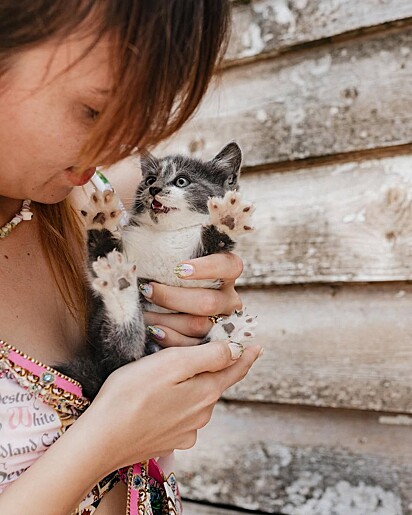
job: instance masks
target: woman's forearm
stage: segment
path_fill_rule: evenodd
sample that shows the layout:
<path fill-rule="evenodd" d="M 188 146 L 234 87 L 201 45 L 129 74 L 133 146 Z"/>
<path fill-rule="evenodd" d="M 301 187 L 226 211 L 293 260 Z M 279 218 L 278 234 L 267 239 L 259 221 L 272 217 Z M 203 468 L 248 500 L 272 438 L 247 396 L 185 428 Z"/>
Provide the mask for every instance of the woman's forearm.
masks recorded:
<path fill-rule="evenodd" d="M 105 476 L 106 468 L 104 461 L 105 452 L 97 447 L 97 442 L 93 440 L 93 435 L 89 435 L 84 430 L 81 417 L 64 435 L 47 450 L 40 458 L 0 495 L 0 513 L 10 515 L 28 514 L 33 515 L 67 515 L 73 512 L 85 496 L 101 478 Z"/>

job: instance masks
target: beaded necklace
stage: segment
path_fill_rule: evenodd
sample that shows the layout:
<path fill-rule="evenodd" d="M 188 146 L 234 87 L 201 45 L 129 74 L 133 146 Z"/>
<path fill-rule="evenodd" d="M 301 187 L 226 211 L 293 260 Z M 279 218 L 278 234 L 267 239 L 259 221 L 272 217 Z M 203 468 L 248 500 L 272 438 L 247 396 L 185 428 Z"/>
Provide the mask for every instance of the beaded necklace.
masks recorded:
<path fill-rule="evenodd" d="M 6 238 L 15 227 L 22 221 L 31 220 L 33 214 L 30 209 L 31 200 L 23 200 L 21 211 L 15 215 L 10 222 L 6 223 L 3 227 L 0 228 L 0 239 Z"/>

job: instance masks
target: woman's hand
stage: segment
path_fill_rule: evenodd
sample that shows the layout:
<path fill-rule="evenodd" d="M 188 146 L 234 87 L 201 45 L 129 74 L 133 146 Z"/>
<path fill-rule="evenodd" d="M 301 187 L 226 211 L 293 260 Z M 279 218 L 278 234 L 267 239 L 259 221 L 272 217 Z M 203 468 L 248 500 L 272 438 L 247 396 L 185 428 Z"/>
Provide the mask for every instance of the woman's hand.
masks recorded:
<path fill-rule="evenodd" d="M 82 431 L 88 443 L 92 448 L 87 451 L 93 454 L 103 475 L 119 467 L 169 453 L 173 449 L 187 449 L 195 444 L 198 429 L 206 425 L 210 419 L 214 405 L 225 390 L 245 376 L 261 351 L 259 346 L 248 347 L 241 356 L 238 347 L 226 342 L 213 342 L 200 346 L 177 348 L 169 348 L 129 364 L 117 370 L 110 376 L 89 408 L 68 432 Z"/>
<path fill-rule="evenodd" d="M 212 280 L 220 279 L 223 283 L 219 289 L 194 288 L 184 288 L 164 285 L 157 283 L 149 283 L 152 287 L 149 299 L 155 304 L 171 310 L 186 314 L 161 314 L 150 312 L 145 313 L 145 324 L 156 328 L 156 336 L 161 346 L 189 346 L 198 344 L 205 335 L 211 330 L 212 323 L 207 316 L 221 314 L 230 315 L 236 309 L 241 309 L 242 303 L 239 296 L 234 288 L 235 280 L 242 274 L 243 264 L 241 259 L 238 255 L 231 253 L 221 253 L 185 261 L 184 263 L 193 267 L 193 271 L 190 275 L 180 276 L 182 279 L 199 280 L 203 279 Z"/>

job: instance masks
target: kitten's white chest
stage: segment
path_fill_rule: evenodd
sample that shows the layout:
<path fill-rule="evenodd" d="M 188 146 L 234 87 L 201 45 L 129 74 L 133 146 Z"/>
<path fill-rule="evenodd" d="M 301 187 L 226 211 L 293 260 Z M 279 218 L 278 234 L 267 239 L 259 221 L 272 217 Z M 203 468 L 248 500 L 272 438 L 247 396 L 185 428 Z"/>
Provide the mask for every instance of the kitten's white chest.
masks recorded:
<path fill-rule="evenodd" d="M 182 285 L 189 286 L 189 280 L 181 281 L 174 273 L 174 269 L 177 264 L 192 257 L 199 244 L 201 237 L 202 225 L 198 225 L 173 231 L 158 231 L 145 226 L 130 226 L 126 228 L 123 235 L 124 251 L 128 260 L 136 262 L 139 277 L 146 278 L 170 285 Z M 199 281 L 196 281 L 196 286 L 201 286 Z"/>

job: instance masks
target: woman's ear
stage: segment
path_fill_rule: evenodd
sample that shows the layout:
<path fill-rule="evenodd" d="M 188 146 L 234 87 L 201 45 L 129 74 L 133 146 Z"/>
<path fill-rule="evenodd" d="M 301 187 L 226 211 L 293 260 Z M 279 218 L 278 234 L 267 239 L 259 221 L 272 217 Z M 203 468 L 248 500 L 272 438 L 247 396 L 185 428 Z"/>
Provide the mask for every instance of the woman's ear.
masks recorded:
<path fill-rule="evenodd" d="M 153 156 L 150 152 L 146 151 L 142 151 L 140 154 L 140 163 L 143 179 L 149 175 L 157 172 L 159 166 L 159 162 L 156 157 Z"/>
<path fill-rule="evenodd" d="M 237 187 L 238 179 L 240 175 L 240 170 L 242 159 L 242 153 L 238 144 L 234 142 L 231 142 L 224 147 L 210 162 L 225 176 L 224 186 L 228 189 L 236 189 Z"/>

